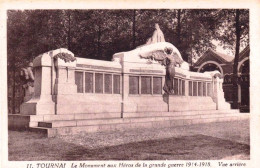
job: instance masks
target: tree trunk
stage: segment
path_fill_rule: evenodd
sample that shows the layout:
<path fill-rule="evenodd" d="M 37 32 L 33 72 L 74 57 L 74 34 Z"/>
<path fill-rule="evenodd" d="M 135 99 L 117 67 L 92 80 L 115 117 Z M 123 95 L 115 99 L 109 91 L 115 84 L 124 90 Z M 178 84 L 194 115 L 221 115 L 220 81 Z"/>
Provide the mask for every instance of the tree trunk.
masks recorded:
<path fill-rule="evenodd" d="M 233 67 L 233 87 L 235 92 L 238 92 L 238 69 L 237 71 L 239 58 L 240 40 L 240 28 L 241 30 L 239 18 L 240 17 L 240 13 L 239 9 L 236 9 L 235 27 L 236 29 L 236 40 L 235 55 Z M 233 104 L 234 108 L 239 108 L 238 98 L 238 94 L 236 94 L 236 95 L 233 99 Z"/>
<path fill-rule="evenodd" d="M 67 40 L 68 46 L 68 50 L 72 49 L 71 48 L 71 14 L 69 10 L 68 13 L 68 42 Z"/>
<path fill-rule="evenodd" d="M 12 97 L 13 101 L 12 106 L 12 113 L 15 114 L 16 113 L 15 108 L 16 110 L 16 104 L 15 100 L 17 99 L 15 97 L 16 93 L 15 95 L 16 91 L 16 85 L 15 87 L 16 82 L 15 69 L 15 59 L 14 57 L 13 68 L 13 90 Z"/>
<path fill-rule="evenodd" d="M 239 18 L 240 17 L 240 13 L 239 9 L 236 9 L 236 24 L 235 22 L 236 30 L 236 42 L 235 55 L 233 69 L 233 73 L 236 77 L 238 73 L 237 67 L 238 68 L 239 53 L 240 47 L 240 28 L 241 30 Z"/>
<path fill-rule="evenodd" d="M 181 9 L 178 9 L 177 12 L 177 44 L 178 42 L 177 47 L 180 48 L 181 44 L 180 45 L 181 41 L 181 22 L 180 24 L 181 16 Z"/>
<path fill-rule="evenodd" d="M 136 31 L 136 10 L 133 10 L 133 18 L 132 23 L 133 21 L 132 30 L 133 42 L 132 47 L 134 50 L 136 43 L 135 45 L 136 37 L 135 33 Z"/>

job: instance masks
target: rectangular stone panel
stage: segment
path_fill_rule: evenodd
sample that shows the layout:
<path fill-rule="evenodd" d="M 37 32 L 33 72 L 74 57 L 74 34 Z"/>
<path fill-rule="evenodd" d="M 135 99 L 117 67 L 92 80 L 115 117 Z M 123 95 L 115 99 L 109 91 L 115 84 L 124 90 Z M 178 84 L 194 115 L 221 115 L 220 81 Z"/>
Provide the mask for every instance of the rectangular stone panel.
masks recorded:
<path fill-rule="evenodd" d="M 198 82 L 198 96 L 202 96 L 203 92 L 202 82 Z"/>
<path fill-rule="evenodd" d="M 179 86 L 178 91 L 178 95 L 182 95 L 182 80 L 180 78 L 178 82 L 179 82 L 178 88 Z"/>
<path fill-rule="evenodd" d="M 147 76 L 142 76 L 141 79 L 141 94 L 151 94 L 151 77 Z"/>
<path fill-rule="evenodd" d="M 105 93 L 110 94 L 112 94 L 112 74 L 105 74 Z"/>
<path fill-rule="evenodd" d="M 193 82 L 193 96 L 198 96 L 197 91 L 197 82 Z"/>
<path fill-rule="evenodd" d="M 187 81 L 183 80 L 182 81 L 182 95 L 185 95 L 185 82 Z"/>
<path fill-rule="evenodd" d="M 206 96 L 206 82 L 203 82 L 203 96 Z"/>
<path fill-rule="evenodd" d="M 120 94 L 120 75 L 113 75 L 113 90 L 114 94 Z"/>
<path fill-rule="evenodd" d="M 207 83 L 207 96 L 211 96 L 212 90 L 212 84 L 211 83 Z"/>
<path fill-rule="evenodd" d="M 175 77 L 173 83 L 174 81 L 174 95 L 178 95 L 178 79 L 176 78 Z"/>
<path fill-rule="evenodd" d="M 88 93 L 93 93 L 93 73 L 87 72 L 85 74 L 85 92 Z"/>
<path fill-rule="evenodd" d="M 192 96 L 192 81 L 189 81 L 189 96 Z"/>
<path fill-rule="evenodd" d="M 129 94 L 139 94 L 139 77 L 137 76 L 129 76 Z"/>
<path fill-rule="evenodd" d="M 153 94 L 162 94 L 162 78 L 160 77 L 153 77 Z"/>
<path fill-rule="evenodd" d="M 81 72 L 75 71 L 75 83 L 77 86 L 77 92 L 79 93 L 83 93 L 83 72 Z"/>
<path fill-rule="evenodd" d="M 95 73 L 95 93 L 103 93 L 103 74 L 99 73 Z"/>

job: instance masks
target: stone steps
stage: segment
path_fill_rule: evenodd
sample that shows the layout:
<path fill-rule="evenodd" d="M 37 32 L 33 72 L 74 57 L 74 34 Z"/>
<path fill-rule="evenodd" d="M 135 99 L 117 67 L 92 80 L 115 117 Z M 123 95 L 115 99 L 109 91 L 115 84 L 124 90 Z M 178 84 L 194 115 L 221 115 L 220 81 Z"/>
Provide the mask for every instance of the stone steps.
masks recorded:
<path fill-rule="evenodd" d="M 233 113 L 228 113 L 224 114 L 217 114 L 199 115 L 195 115 L 191 117 L 184 116 L 174 117 L 164 117 L 142 118 L 124 118 L 96 120 L 81 120 L 75 121 L 71 126 L 67 126 L 63 125 L 62 127 L 58 127 L 61 122 L 61 121 L 46 122 L 49 123 L 41 125 L 46 127 L 31 127 L 30 130 L 33 131 L 40 132 L 45 134 L 49 137 L 54 137 L 60 135 L 70 135 L 83 133 L 98 132 L 102 132 L 111 131 L 109 132 L 118 131 L 126 131 L 130 129 L 147 128 L 158 128 L 171 127 L 202 123 L 217 122 L 248 119 L 249 118 L 249 114 Z M 66 124 L 68 125 L 71 124 L 70 121 Z M 54 126 L 53 128 L 49 128 L 50 126 Z M 50 123 L 54 125 L 47 125 Z"/>
<path fill-rule="evenodd" d="M 221 117 L 226 117 L 235 116 L 238 114 L 234 113 L 223 113 L 219 114 L 212 114 L 204 115 L 206 114 L 200 115 L 201 114 L 195 115 L 188 115 L 170 116 L 146 117 L 142 117 L 122 118 L 105 119 L 101 119 L 77 120 L 67 120 L 55 121 L 43 122 L 39 122 L 38 125 L 40 127 L 52 128 L 63 127 L 73 127 L 82 126 L 93 125 L 112 124 L 132 123 L 144 122 L 163 121 L 169 120 L 188 119 L 210 118 Z"/>
<path fill-rule="evenodd" d="M 116 117 L 120 118 L 121 117 L 121 113 L 119 112 L 105 112 L 103 113 L 82 113 L 76 114 L 60 115 L 44 115 L 43 117 L 43 121 L 47 121 L 64 120 L 71 120 L 88 119 L 95 119 L 112 118 L 118 118 Z"/>
<path fill-rule="evenodd" d="M 191 102 L 188 106 L 187 103 L 187 102 L 185 103 L 171 103 L 171 107 L 173 107 L 169 109 L 172 111 L 190 111 L 190 109 L 197 111 L 202 110 L 200 111 L 212 110 L 216 110 L 216 104 L 212 103 L 208 104 L 210 103 L 200 104 Z"/>
<path fill-rule="evenodd" d="M 134 120 L 137 122 L 144 121 L 165 120 L 169 120 L 173 118 L 180 119 L 202 118 L 209 117 L 215 117 L 212 115 L 239 113 L 239 110 L 202 110 L 196 111 L 192 111 L 179 111 L 165 112 L 167 111 L 162 112 L 156 111 L 158 112 L 124 112 L 123 115 L 119 112 L 114 112 L 92 113 L 81 113 L 75 114 L 41 115 L 9 115 L 8 120 L 9 128 L 13 129 L 22 128 L 36 127 L 40 126 L 48 128 L 57 127 L 68 127 L 86 125 L 86 123 L 97 123 L 102 124 L 105 122 L 102 120 L 110 120 L 110 125 L 116 122 L 122 117 L 126 123 L 129 121 Z M 128 118 L 143 118 L 141 119 L 137 119 L 125 120 Z M 88 121 L 92 119 L 94 121 Z"/>
<path fill-rule="evenodd" d="M 149 112 L 124 113 L 124 118 L 114 118 L 92 119 L 88 119 L 60 120 L 46 121 L 42 122 L 38 122 L 38 127 L 31 127 L 30 130 L 44 133 L 49 137 L 53 137 L 59 135 L 70 135 L 82 133 L 114 131 L 123 130 L 143 128 L 155 128 L 172 127 L 177 126 L 194 124 L 212 122 L 218 122 L 225 121 L 238 120 L 248 118 L 249 115 L 238 113 L 238 110 L 213 110 L 211 111 L 201 111 L 179 112 L 155 112 L 147 113 Z"/>
<path fill-rule="evenodd" d="M 52 128 L 57 127 L 78 126 L 87 125 L 104 124 L 123 123 L 145 121 L 164 120 L 169 120 L 173 118 L 176 119 L 191 119 L 198 118 L 217 117 L 220 115 L 231 115 L 236 114 L 237 110 L 219 111 L 213 110 L 211 111 L 201 111 L 179 112 L 138 112 L 134 113 L 132 112 L 124 113 L 124 118 L 121 119 L 120 114 L 121 113 L 114 113 L 113 115 L 109 113 L 101 115 L 102 116 L 108 118 L 94 118 L 92 114 L 97 114 L 95 113 L 91 113 L 87 114 L 76 115 L 73 117 L 65 115 L 63 115 L 48 117 L 49 120 L 40 121 L 38 124 L 39 127 L 43 127 Z M 113 116 L 114 114 L 114 118 L 110 118 Z"/>
<path fill-rule="evenodd" d="M 106 112 L 102 113 L 85 113 L 73 114 L 53 115 L 49 115 L 37 116 L 31 115 L 31 121 L 48 121 L 67 120 L 71 120 L 90 119 L 98 119 L 121 118 L 121 113 L 119 112 Z M 216 113 L 228 113 L 239 112 L 236 110 L 217 110 L 219 111 L 213 110 L 199 110 L 195 111 L 181 111 L 165 112 L 167 111 L 161 112 L 153 112 L 155 111 L 147 112 L 124 112 L 123 114 L 123 118 L 132 117 L 150 117 L 165 116 L 169 116 L 188 115 L 207 114 Z"/>
<path fill-rule="evenodd" d="M 123 117 L 125 118 L 130 117 L 149 117 L 166 116 L 179 116 L 190 115 L 207 114 L 212 114 L 217 113 L 215 114 L 228 113 L 238 113 L 238 111 L 236 110 L 217 110 L 219 111 L 213 110 L 207 110 L 203 111 L 200 110 L 196 111 L 182 111 L 166 112 L 137 112 L 135 113 L 131 112 L 127 112 L 123 113 Z"/>

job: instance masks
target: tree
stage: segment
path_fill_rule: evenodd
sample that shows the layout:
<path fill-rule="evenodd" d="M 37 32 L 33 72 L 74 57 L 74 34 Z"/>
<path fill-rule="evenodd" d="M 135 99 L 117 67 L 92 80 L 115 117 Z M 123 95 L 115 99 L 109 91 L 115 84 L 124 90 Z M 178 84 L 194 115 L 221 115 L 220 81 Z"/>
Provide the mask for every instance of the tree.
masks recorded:
<path fill-rule="evenodd" d="M 21 68 L 26 66 L 38 55 L 47 51 L 65 46 L 61 42 L 63 42 L 61 32 L 62 28 L 61 23 L 62 18 L 60 15 L 60 10 L 23 10 L 25 11 L 17 10 L 9 10 L 7 13 L 8 18 L 7 23 L 7 40 L 8 77 L 8 92 L 11 93 L 8 97 L 11 99 L 12 107 L 12 112 L 15 113 L 20 105 L 21 97 L 21 91 L 20 87 L 22 82 L 19 77 L 19 73 Z"/>
<path fill-rule="evenodd" d="M 213 24 L 212 19 L 213 15 L 216 11 L 217 10 L 200 10 L 196 9 L 180 10 L 174 11 L 175 15 L 176 21 L 172 23 L 176 25 L 176 29 L 175 34 L 177 38 L 171 42 L 176 45 L 180 51 L 183 57 L 183 59 L 191 64 L 194 57 L 197 58 L 201 56 L 209 48 L 215 49 L 215 47 L 212 42 L 214 38 L 213 34 L 216 28 Z"/>
<path fill-rule="evenodd" d="M 217 17 L 222 18 L 223 22 L 219 22 L 218 24 L 220 28 L 217 34 L 217 38 L 221 41 L 225 48 L 233 49 L 232 50 L 235 56 L 233 64 L 233 87 L 235 91 L 237 91 L 238 83 L 238 70 L 239 54 L 241 50 L 242 49 L 248 45 L 249 45 L 249 10 L 241 9 L 235 9 L 231 10 L 222 10 L 219 12 Z M 237 96 L 233 98 L 234 106 L 234 107 L 238 108 L 238 98 Z M 242 46 L 243 48 L 240 47 Z"/>
<path fill-rule="evenodd" d="M 236 39 L 240 40 L 240 44 L 241 48 L 239 48 L 239 51 L 248 45 L 249 45 L 249 10 L 245 9 L 221 9 L 223 10 L 219 10 L 214 19 L 215 21 L 215 25 L 217 28 L 217 30 L 214 35 L 215 36 L 214 38 L 220 41 L 224 48 L 225 49 L 229 49 L 233 51 L 233 54 L 235 54 Z M 238 39 L 236 33 L 236 28 L 239 28 L 240 33 L 240 37 Z M 237 21 L 239 21 L 239 25 L 235 26 Z M 238 16 L 237 12 L 239 12 Z"/>

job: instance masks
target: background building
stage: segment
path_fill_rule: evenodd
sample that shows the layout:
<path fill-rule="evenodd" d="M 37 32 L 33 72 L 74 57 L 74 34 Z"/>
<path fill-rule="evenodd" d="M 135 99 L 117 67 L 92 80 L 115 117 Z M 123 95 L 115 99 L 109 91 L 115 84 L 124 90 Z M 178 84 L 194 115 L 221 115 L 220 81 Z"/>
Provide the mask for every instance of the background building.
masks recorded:
<path fill-rule="evenodd" d="M 223 88 L 225 95 L 225 100 L 231 104 L 232 108 L 237 108 L 234 104 L 234 100 L 238 100 L 238 108 L 239 108 L 241 112 L 249 112 L 250 98 L 249 90 L 250 86 L 250 70 L 249 61 L 250 49 L 248 45 L 239 55 L 238 72 L 238 82 L 237 80 L 238 85 L 237 87 L 232 84 L 235 82 L 232 77 L 233 75 L 233 69 L 234 57 L 224 54 L 215 51 L 211 49 L 207 50 L 197 61 L 193 66 L 192 68 L 194 71 L 203 72 L 207 71 L 218 70 L 222 74 L 224 78 Z"/>

